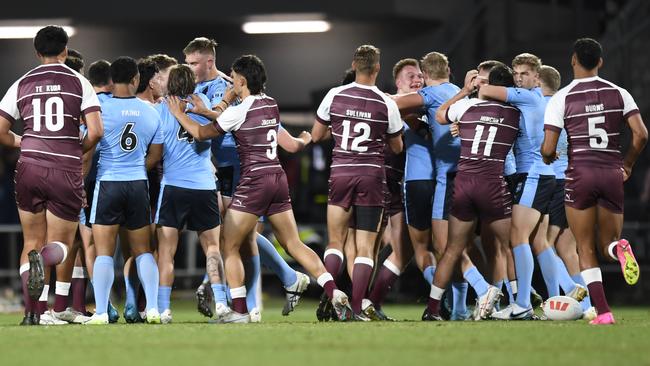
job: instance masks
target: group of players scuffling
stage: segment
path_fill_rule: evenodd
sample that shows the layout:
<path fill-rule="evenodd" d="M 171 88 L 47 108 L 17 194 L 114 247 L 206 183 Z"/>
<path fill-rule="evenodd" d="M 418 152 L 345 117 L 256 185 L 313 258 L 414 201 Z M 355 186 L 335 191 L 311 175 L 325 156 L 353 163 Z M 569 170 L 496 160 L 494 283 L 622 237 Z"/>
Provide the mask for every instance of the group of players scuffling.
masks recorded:
<path fill-rule="evenodd" d="M 331 89 L 319 106 L 312 131 L 293 138 L 281 125 L 276 101 L 264 93 L 266 74 L 263 62 L 255 55 L 243 55 L 233 62 L 230 76 L 216 70 L 216 42 L 203 37 L 192 40 L 184 49 L 185 65 L 162 53 L 137 60 L 129 57 L 91 63 L 84 78 L 82 54 L 67 48 L 68 36 L 60 26 L 47 26 L 39 31 L 33 41 L 41 65 L 26 73 L 11 86 L 0 103 L 0 143 L 22 149 L 15 173 L 16 200 L 25 241 L 19 267 L 26 313 L 21 325 L 81 323 L 102 325 L 118 321 L 119 312 L 108 300 L 114 279 L 114 255 L 118 236 L 125 262 L 126 302 L 123 315 L 127 322 L 170 323 L 175 251 L 183 229 L 196 231 L 206 258 L 206 275 L 197 292 L 198 310 L 216 323 L 261 322 L 258 291 L 261 264 L 279 277 L 287 293 L 282 315 L 292 312 L 313 276 L 324 291 L 316 313 L 319 320 L 393 320 L 382 311 L 382 302 L 412 257 L 432 288 L 422 320 L 535 319 L 534 308 L 542 299 L 531 286 L 535 253 L 550 297 L 563 293 L 579 302 L 590 324 L 613 324 L 615 320 L 606 301 L 596 251 L 619 264 L 629 285 L 638 282 L 639 268 L 629 243 L 622 238 L 624 184 L 647 140 L 647 131 L 635 102 L 626 90 L 597 76 L 602 63 L 602 45 L 590 38 L 576 40 L 571 60 L 575 80 L 560 90 L 560 73 L 528 52 L 512 59 L 512 69 L 500 61 L 487 60 L 467 72 L 462 89 L 449 82 L 450 72 L 447 56 L 433 51 L 420 60 L 402 59 L 392 69 L 398 94 L 389 96 L 374 86 L 380 69 L 380 50 L 367 44 L 355 50 L 351 68 L 341 86 Z M 323 260 L 300 240 L 292 209 L 287 180 L 278 158 L 278 146 L 291 153 L 328 138 L 334 139 L 327 211 L 328 243 Z M 279 243 L 310 275 L 293 270 L 258 231 L 259 220 L 268 220 Z M 384 235 L 393 251 L 380 267 L 374 268 Z M 50 267 L 56 266 L 55 307 L 48 309 Z M 352 278 L 351 297 L 336 287 L 343 269 Z M 85 309 L 87 279 L 91 279 L 96 307 L 93 315 Z M 631 128 L 631 143 L 624 158 L 619 147 L 624 124 Z M 477 297 L 473 313 L 466 306 L 469 283 Z M 9 129 L 20 118 L 25 123 L 22 137 Z M 504 285 L 510 305 L 499 307 Z M 451 302 L 441 301 L 448 286 L 452 288 Z M 482 250 L 472 245 L 479 236 Z"/>

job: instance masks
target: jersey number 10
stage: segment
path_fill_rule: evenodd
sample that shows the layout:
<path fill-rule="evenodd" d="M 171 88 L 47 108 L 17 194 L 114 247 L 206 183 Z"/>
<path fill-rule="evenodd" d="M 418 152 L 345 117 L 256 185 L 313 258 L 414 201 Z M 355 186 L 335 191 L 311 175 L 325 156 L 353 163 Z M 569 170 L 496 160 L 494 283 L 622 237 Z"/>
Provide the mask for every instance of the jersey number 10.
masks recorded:
<path fill-rule="evenodd" d="M 33 131 L 37 132 L 41 131 L 42 125 L 42 119 L 44 116 L 45 122 L 45 129 L 52 132 L 56 132 L 60 130 L 64 127 L 64 104 L 61 97 L 55 96 L 55 97 L 46 98 L 44 108 L 44 115 L 41 110 L 41 98 L 36 98 L 32 99 L 33 115 Z"/>

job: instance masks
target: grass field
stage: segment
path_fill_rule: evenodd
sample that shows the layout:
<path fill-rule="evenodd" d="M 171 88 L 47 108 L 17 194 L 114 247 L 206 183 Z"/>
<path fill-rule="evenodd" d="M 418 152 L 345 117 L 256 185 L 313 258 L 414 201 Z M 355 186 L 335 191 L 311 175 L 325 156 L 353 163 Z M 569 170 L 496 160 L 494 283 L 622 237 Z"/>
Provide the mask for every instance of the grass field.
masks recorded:
<path fill-rule="evenodd" d="M 385 305 L 385 311 L 396 318 L 408 320 L 392 323 L 383 322 L 363 323 L 317 323 L 314 314 L 315 302 L 303 302 L 290 317 L 281 317 L 279 302 L 270 302 L 263 314 L 263 323 L 243 325 L 208 325 L 189 302 L 174 302 L 174 324 L 161 326 L 121 324 L 102 326 L 18 327 L 22 314 L 0 315 L 0 365 L 158 365 L 192 366 L 197 365 L 341 365 L 480 365 L 621 365 L 650 365 L 650 308 L 614 308 L 618 325 L 594 327 L 582 321 L 570 322 L 535 321 L 531 322 L 456 322 L 426 323 L 419 320 L 423 308 L 419 306 Z"/>

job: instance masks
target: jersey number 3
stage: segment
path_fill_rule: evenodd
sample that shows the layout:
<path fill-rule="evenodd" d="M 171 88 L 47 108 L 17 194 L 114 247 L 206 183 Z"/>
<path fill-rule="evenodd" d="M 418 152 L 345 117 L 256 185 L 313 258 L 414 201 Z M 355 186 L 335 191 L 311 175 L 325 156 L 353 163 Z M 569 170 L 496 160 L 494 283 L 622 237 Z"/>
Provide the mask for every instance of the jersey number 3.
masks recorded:
<path fill-rule="evenodd" d="M 138 139 L 137 135 L 133 132 L 133 128 L 135 123 L 131 122 L 127 122 L 125 126 L 120 138 L 120 146 L 123 151 L 128 152 L 132 152 L 137 147 Z"/>

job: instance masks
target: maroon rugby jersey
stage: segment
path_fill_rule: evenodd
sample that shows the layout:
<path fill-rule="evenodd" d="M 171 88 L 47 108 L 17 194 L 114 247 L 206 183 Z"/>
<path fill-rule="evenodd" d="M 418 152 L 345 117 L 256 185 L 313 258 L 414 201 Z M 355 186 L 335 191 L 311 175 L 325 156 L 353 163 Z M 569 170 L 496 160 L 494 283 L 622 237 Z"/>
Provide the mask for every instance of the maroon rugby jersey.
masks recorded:
<path fill-rule="evenodd" d="M 82 147 L 79 128 L 82 116 L 93 111 L 100 111 L 99 101 L 90 83 L 81 75 L 63 64 L 43 64 L 31 70 L 12 85 L 0 103 L 0 115 L 12 122 L 20 118 L 24 121 L 24 132 L 22 136 L 20 160 L 41 166 L 76 172 L 81 172 Z"/>
<path fill-rule="evenodd" d="M 279 128 L 279 111 L 276 101 L 272 98 L 263 94 L 247 96 L 241 104 L 227 108 L 217 119 L 215 126 L 221 133 L 232 132 L 236 142 L 241 166 L 241 176 L 253 176 L 265 174 L 284 173 L 279 161 L 277 151 L 277 136 Z"/>
<path fill-rule="evenodd" d="M 333 151 L 330 177 L 367 175 L 372 176 L 384 176 L 384 150 L 387 137 L 400 133 L 402 129 L 402 122 L 398 108 L 394 101 L 388 97 L 375 86 L 368 86 L 355 83 L 351 83 L 331 89 L 321 103 L 317 112 L 317 121 L 331 127 L 335 145 Z"/>
<path fill-rule="evenodd" d="M 451 122 L 459 121 L 461 145 L 460 156 L 457 171 L 474 175 L 489 176 L 503 176 L 505 159 L 513 144 L 519 131 L 520 111 L 509 104 L 495 101 L 489 101 L 474 98 L 459 100 L 450 107 L 447 112 L 447 117 Z"/>
<path fill-rule="evenodd" d="M 639 112 L 638 108 L 634 100 L 626 90 L 602 78 L 596 76 L 588 78 L 576 79 L 560 90 L 549 100 L 545 113 L 545 128 L 559 132 L 563 128 L 567 131 L 568 141 L 569 168 L 577 166 L 597 166 L 618 168 L 622 167 L 622 155 L 620 149 L 620 135 L 627 118 Z"/>

